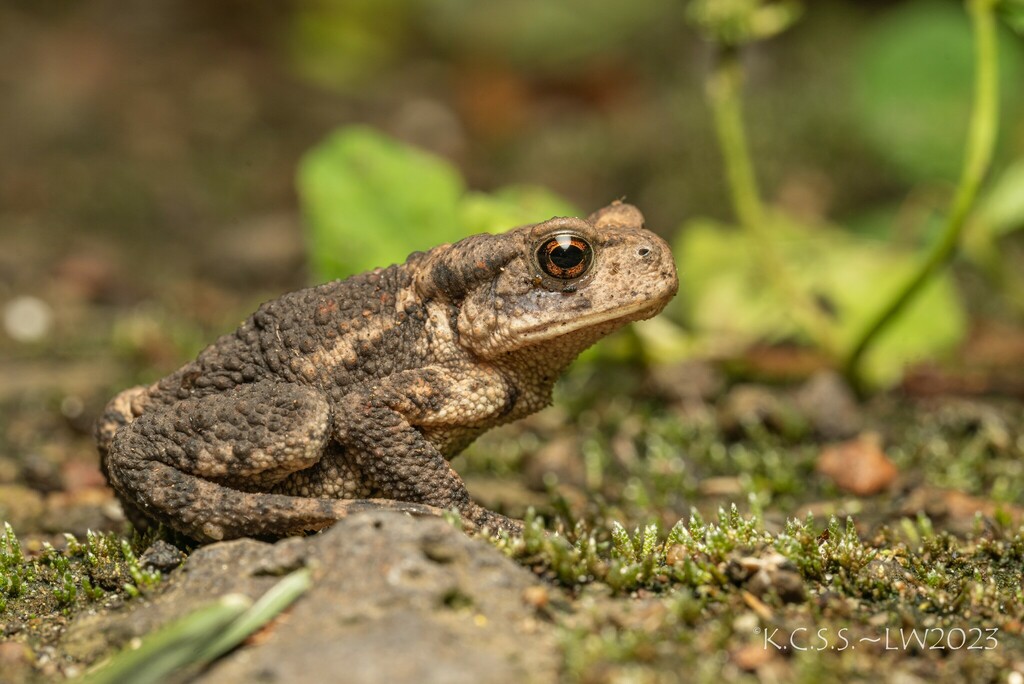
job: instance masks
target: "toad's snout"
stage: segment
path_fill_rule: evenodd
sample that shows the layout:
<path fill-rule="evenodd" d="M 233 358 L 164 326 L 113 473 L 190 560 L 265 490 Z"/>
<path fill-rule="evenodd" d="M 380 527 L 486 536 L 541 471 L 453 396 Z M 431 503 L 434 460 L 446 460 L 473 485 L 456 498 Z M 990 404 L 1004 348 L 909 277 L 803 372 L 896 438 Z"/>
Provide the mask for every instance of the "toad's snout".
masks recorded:
<path fill-rule="evenodd" d="M 637 271 L 644 274 L 642 278 L 658 291 L 650 293 L 652 298 L 671 298 L 678 291 L 678 279 L 673 255 L 667 242 L 656 234 L 645 231 L 645 234 L 638 239 L 632 252 L 632 259 L 637 266 Z"/>

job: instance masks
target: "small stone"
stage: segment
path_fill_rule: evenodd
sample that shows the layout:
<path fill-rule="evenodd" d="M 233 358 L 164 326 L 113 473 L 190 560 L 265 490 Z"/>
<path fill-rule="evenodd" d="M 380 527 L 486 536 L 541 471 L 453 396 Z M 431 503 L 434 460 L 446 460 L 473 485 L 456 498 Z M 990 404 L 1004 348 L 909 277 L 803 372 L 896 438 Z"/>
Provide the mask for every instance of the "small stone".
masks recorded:
<path fill-rule="evenodd" d="M 794 438 L 804 435 L 808 427 L 807 421 L 792 401 L 763 387 L 752 385 L 741 385 L 736 387 L 725 397 L 720 406 L 718 419 L 720 427 L 728 435 L 743 435 L 752 427 L 761 426 L 774 433 Z"/>
<path fill-rule="evenodd" d="M 893 560 L 888 560 L 876 559 L 871 561 L 864 567 L 863 572 L 873 579 L 894 582 L 902 581 L 906 579 L 906 572 L 899 563 Z"/>
<path fill-rule="evenodd" d="M 57 263 L 53 270 L 53 280 L 60 297 L 76 301 L 107 301 L 116 295 L 120 285 L 115 278 L 116 268 L 112 259 L 109 255 L 97 252 L 84 254 L 78 253 L 69 255 Z"/>
<path fill-rule="evenodd" d="M 525 480 L 529 488 L 536 491 L 545 491 L 549 483 L 566 484 L 581 487 L 585 484 L 585 469 L 578 438 L 574 436 L 560 436 L 549 441 L 534 452 L 525 455 L 523 461 L 523 471 Z"/>
<path fill-rule="evenodd" d="M 524 602 L 528 605 L 538 610 L 545 608 L 549 604 L 550 596 L 547 587 L 539 586 L 531 586 L 524 589 L 522 594 Z"/>
<path fill-rule="evenodd" d="M 255 600 L 281 580 L 266 573 L 290 558 L 302 558 L 311 571 L 312 586 L 264 633 L 219 660 L 214 669 L 199 676 L 196 681 L 223 684 L 259 681 L 335 681 L 342 675 L 345 682 L 417 681 L 422 682 L 485 682 L 555 681 L 561 662 L 554 619 L 538 616 L 538 607 L 552 591 L 532 574 L 483 540 L 471 539 L 439 519 L 421 519 L 386 513 L 368 513 L 348 517 L 322 533 L 271 544 L 245 539 L 211 544 L 193 551 L 183 569 L 171 573 L 152 600 L 132 601 L 117 608 L 78 612 L 62 637 L 61 652 L 86 667 L 111 652 L 168 624 L 225 594 L 243 594 Z M 423 549 L 454 548 L 445 564 L 428 560 Z M 562 611 L 553 600 L 543 611 Z"/>
<path fill-rule="evenodd" d="M 1024 507 L 1004 502 L 995 502 L 989 499 L 973 496 L 963 491 L 925 486 L 916 489 L 910 493 L 900 507 L 901 513 L 912 516 L 922 511 L 934 521 L 941 521 L 943 528 L 948 529 L 956 534 L 968 534 L 976 527 L 978 514 L 988 519 L 1008 518 L 1012 527 L 1024 523 Z"/>
<path fill-rule="evenodd" d="M 805 597 L 804 585 L 802 578 L 798 573 L 788 570 L 780 570 L 772 571 L 768 569 L 762 569 L 753 575 L 745 586 L 754 595 L 760 597 L 772 593 L 776 595 L 785 603 L 801 603 Z"/>
<path fill-rule="evenodd" d="M 785 603 L 802 603 L 806 597 L 803 578 L 797 572 L 790 570 L 779 570 L 775 575 L 773 579 L 772 586 L 777 596 Z"/>
<path fill-rule="evenodd" d="M 826 447 L 819 456 L 816 468 L 818 472 L 832 479 L 840 489 L 859 496 L 867 496 L 878 493 L 892 486 L 899 474 L 898 470 L 882 449 L 880 436 L 874 433 L 864 433 L 856 439 Z"/>
<path fill-rule="evenodd" d="M 734 559 L 730 559 L 726 565 L 724 573 L 731 583 L 737 585 L 741 585 L 748 581 L 752 574 L 752 570 L 740 560 Z M 756 590 L 754 593 L 757 594 Z"/>
<path fill-rule="evenodd" d="M 721 394 L 725 385 L 725 379 L 722 373 L 713 365 L 705 361 L 689 360 L 661 368 L 651 376 L 652 385 L 662 394 L 677 401 L 690 400 L 697 400 L 703 403 L 713 401 Z"/>
<path fill-rule="evenodd" d="M 81 490 L 106 487 L 106 481 L 96 461 L 69 460 L 60 467 L 60 478 L 64 485 L 65 491 L 74 492 Z"/>
<path fill-rule="evenodd" d="M 820 371 L 812 376 L 793 396 L 798 407 L 819 435 L 829 440 L 848 439 L 859 432 L 863 425 L 863 417 L 854 394 L 839 374 L 833 371 Z"/>
<path fill-rule="evenodd" d="M 87 487 L 72 490 L 55 492 L 48 495 L 45 501 L 45 511 L 38 523 L 41 529 L 55 533 L 68 532 L 82 538 L 89 530 L 98 532 L 113 531 L 119 527 L 117 518 L 112 514 L 111 505 L 114 500 L 111 490 L 106 487 Z"/>
<path fill-rule="evenodd" d="M 8 521 L 17 532 L 38 528 L 39 520 L 45 509 L 43 497 L 35 490 L 19 485 L 0 485 L 0 521 Z"/>
<path fill-rule="evenodd" d="M 14 641 L 0 642 L 0 681 L 16 684 L 23 682 L 35 681 L 38 677 L 34 676 L 33 668 L 36 658 L 35 654 L 29 646 L 23 643 Z"/>
<path fill-rule="evenodd" d="M 743 480 L 738 477 L 722 476 L 705 478 L 698 486 L 699 491 L 702 496 L 717 497 L 736 497 L 744 494 Z"/>
<path fill-rule="evenodd" d="M 34 655 L 32 651 L 26 644 L 14 641 L 0 642 L 0 663 L 4 668 L 18 665 L 31 664 L 34 659 Z"/>
<path fill-rule="evenodd" d="M 741 647 L 731 653 L 731 659 L 734 664 L 742 670 L 749 672 L 754 672 L 767 663 L 774 657 L 774 649 L 765 648 L 761 643 L 756 643 Z"/>
<path fill-rule="evenodd" d="M 65 484 L 61 476 L 60 465 L 55 460 L 36 453 L 30 453 L 24 457 L 22 467 L 22 475 L 24 482 L 34 490 L 43 493 L 50 493 L 65 490 Z"/>
<path fill-rule="evenodd" d="M 143 567 L 157 570 L 163 573 L 167 573 L 176 568 L 184 561 L 185 555 L 180 549 L 163 540 L 155 540 L 139 558 L 139 564 Z"/>

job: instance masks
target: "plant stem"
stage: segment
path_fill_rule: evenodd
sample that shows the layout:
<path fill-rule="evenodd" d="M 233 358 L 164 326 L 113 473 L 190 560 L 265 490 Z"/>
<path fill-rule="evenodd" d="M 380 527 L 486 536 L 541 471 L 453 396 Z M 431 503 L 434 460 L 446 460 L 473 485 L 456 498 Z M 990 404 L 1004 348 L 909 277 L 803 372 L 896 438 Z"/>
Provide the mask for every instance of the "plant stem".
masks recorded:
<path fill-rule="evenodd" d="M 718 139 L 724 158 L 734 209 L 741 224 L 755 235 L 764 235 L 764 211 L 751 161 L 743 123 L 740 103 L 742 80 L 742 74 L 737 50 L 730 46 L 720 46 L 716 65 L 710 76 L 708 84 L 708 94 L 712 105 Z"/>
<path fill-rule="evenodd" d="M 966 0 L 973 29 L 975 48 L 975 72 L 974 95 L 963 165 L 960 178 L 941 234 L 921 263 L 920 267 L 864 330 L 851 348 L 844 364 L 844 373 L 855 385 L 861 385 L 860 364 L 865 354 L 883 330 L 895 320 L 905 307 L 938 271 L 950 262 L 957 252 L 966 220 L 975 203 L 978 191 L 991 162 L 998 126 L 998 64 L 994 10 L 997 0 Z"/>
<path fill-rule="evenodd" d="M 766 278 L 770 284 L 777 286 L 790 304 L 789 308 L 795 321 L 822 350 L 835 357 L 835 348 L 832 322 L 807 294 L 801 291 L 788 272 L 773 243 L 765 218 L 766 214 L 760 195 L 749 151 L 742 117 L 741 104 L 742 71 L 737 49 L 733 46 L 719 44 L 716 63 L 708 78 L 706 88 L 713 115 L 718 142 L 722 152 L 734 211 L 738 220 L 753 241 Z"/>

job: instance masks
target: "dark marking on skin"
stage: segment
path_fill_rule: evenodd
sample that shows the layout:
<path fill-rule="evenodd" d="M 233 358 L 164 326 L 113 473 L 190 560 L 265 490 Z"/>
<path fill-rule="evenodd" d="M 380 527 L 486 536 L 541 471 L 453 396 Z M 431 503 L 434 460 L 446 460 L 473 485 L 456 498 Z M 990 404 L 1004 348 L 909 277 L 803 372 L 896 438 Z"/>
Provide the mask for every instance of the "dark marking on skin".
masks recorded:
<path fill-rule="evenodd" d="M 463 292 L 463 284 L 461 279 L 458 275 L 445 261 L 441 261 L 434 266 L 432 272 L 432 279 L 435 288 L 446 295 L 453 300 L 460 298 Z"/>
<path fill-rule="evenodd" d="M 592 303 L 590 299 L 580 295 L 571 302 L 571 309 L 575 312 L 591 309 Z"/>
<path fill-rule="evenodd" d="M 187 390 L 192 388 L 200 377 L 200 372 L 197 370 L 192 370 L 182 374 L 180 383 L 180 387 Z"/>
<path fill-rule="evenodd" d="M 506 388 L 506 395 L 504 405 L 499 415 L 503 417 L 511 414 L 515 408 L 520 395 L 520 391 L 516 384 L 510 381 Z"/>

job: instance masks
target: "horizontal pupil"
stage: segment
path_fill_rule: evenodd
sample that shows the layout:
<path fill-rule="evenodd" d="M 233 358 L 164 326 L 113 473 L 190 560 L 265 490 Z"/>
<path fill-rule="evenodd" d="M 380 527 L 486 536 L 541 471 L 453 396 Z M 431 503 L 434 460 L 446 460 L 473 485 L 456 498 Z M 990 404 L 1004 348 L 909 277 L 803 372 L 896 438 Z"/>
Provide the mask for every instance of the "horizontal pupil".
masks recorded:
<path fill-rule="evenodd" d="M 552 277 L 564 280 L 570 280 L 578 278 L 587 272 L 593 258 L 592 247 L 584 240 L 575 236 L 561 235 L 548 239 L 542 243 L 538 249 L 536 255 L 537 264 L 543 272 Z"/>
<path fill-rule="evenodd" d="M 552 263 L 559 268 L 568 269 L 576 266 L 580 264 L 584 257 L 584 251 L 574 245 L 571 245 L 567 248 L 557 247 L 551 251 L 549 255 Z"/>

